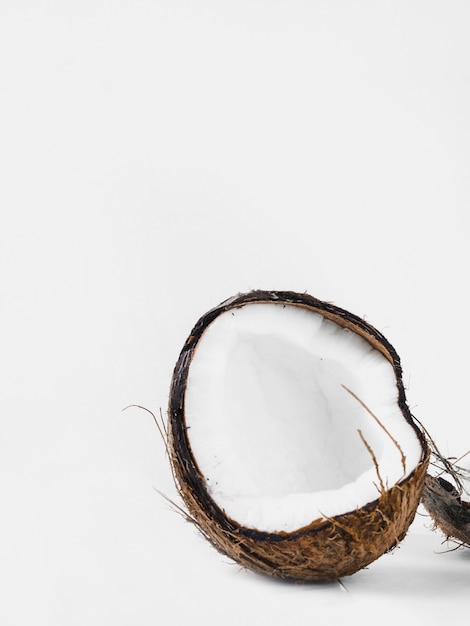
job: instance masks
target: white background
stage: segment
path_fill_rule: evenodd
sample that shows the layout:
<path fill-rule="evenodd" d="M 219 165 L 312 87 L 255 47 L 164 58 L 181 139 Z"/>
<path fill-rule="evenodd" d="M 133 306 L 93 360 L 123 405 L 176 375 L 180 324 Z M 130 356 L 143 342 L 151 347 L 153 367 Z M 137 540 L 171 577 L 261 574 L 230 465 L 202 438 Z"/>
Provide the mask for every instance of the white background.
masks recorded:
<path fill-rule="evenodd" d="M 446 454 L 461 454 L 470 447 L 468 404 L 468 215 L 470 195 L 470 4 L 463 1 L 165 0 L 0 1 L 0 349 L 0 622 L 6 626 L 20 625 L 281 624 L 309 624 L 319 619 L 356 618 L 367 624 L 416 611 L 428 626 L 468 615 L 470 552 L 442 553 L 441 535 L 429 531 L 429 519 L 418 516 L 401 548 L 341 583 L 299 586 L 276 582 L 240 570 L 213 550 L 164 502 L 157 489 L 176 499 L 162 440 L 148 412 L 123 408 L 133 402 L 165 414 L 172 369 L 185 339 L 199 315 L 229 296 L 254 288 L 306 291 L 364 317 L 383 332 L 401 355 L 410 406 Z"/>

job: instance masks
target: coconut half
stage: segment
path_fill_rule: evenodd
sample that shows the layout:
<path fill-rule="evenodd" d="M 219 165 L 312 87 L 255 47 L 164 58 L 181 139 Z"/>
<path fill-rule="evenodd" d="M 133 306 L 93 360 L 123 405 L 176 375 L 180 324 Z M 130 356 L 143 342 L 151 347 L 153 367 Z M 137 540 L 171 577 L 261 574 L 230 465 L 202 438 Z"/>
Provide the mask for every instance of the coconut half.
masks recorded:
<path fill-rule="evenodd" d="M 383 335 L 365 321 L 344 310 L 303 293 L 254 291 L 231 298 L 202 316 L 187 339 L 174 370 L 169 401 L 168 448 L 175 478 L 191 519 L 217 549 L 245 567 L 277 577 L 299 581 L 335 579 L 358 571 L 398 544 L 405 535 L 415 515 L 423 488 L 429 457 L 425 436 L 413 419 L 406 402 L 399 356 Z"/>

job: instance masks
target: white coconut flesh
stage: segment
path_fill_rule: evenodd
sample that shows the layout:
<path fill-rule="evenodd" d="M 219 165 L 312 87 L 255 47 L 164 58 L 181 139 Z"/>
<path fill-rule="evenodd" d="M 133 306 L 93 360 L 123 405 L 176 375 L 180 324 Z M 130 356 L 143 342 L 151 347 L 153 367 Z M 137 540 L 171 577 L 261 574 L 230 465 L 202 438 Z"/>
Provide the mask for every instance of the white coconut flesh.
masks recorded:
<path fill-rule="evenodd" d="M 211 496 L 230 518 L 243 526 L 267 532 L 294 531 L 317 519 L 346 513 L 376 500 L 382 485 L 389 488 L 407 476 L 421 460 L 422 449 L 416 433 L 399 409 L 397 380 L 392 364 L 382 353 L 357 334 L 304 307 L 278 304 L 255 303 L 221 313 L 205 330 L 197 346 L 189 369 L 185 398 L 185 416 L 191 450 Z M 353 392 L 380 420 L 383 428 L 345 388 Z"/>

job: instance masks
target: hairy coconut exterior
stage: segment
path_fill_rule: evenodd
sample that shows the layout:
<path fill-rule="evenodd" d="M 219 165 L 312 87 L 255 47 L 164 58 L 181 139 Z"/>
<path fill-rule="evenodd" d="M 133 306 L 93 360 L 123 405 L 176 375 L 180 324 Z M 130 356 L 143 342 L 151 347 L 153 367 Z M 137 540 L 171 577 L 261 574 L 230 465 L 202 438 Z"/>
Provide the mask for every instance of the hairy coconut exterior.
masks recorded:
<path fill-rule="evenodd" d="M 181 495 L 188 509 L 188 516 L 215 548 L 238 563 L 254 571 L 293 581 L 319 581 L 332 580 L 357 572 L 397 545 L 402 540 L 414 518 L 422 494 L 429 458 L 429 450 L 424 436 L 413 419 L 406 402 L 399 357 L 394 349 L 380 332 L 360 318 L 329 303 L 323 302 L 307 294 L 271 291 L 252 291 L 229 299 L 202 316 L 193 329 L 182 350 L 175 368 L 171 385 L 168 416 L 168 448 L 174 476 Z M 188 373 L 194 351 L 204 331 L 221 313 L 252 303 L 277 303 L 304 307 L 360 335 L 389 360 L 395 372 L 398 392 L 398 404 L 404 417 L 414 429 L 422 447 L 421 461 L 407 478 L 381 493 L 377 499 L 364 507 L 327 519 L 316 519 L 310 524 L 293 532 L 268 533 L 260 530 L 244 527 L 226 515 L 208 493 L 205 480 L 192 453 L 185 421 L 185 392 Z"/>
<path fill-rule="evenodd" d="M 434 477 L 427 474 L 421 501 L 433 520 L 435 528 L 441 530 L 444 534 L 447 541 L 454 541 L 459 543 L 463 546 L 470 547 L 470 503 L 462 500 L 458 491 L 447 481 L 439 477 Z"/>

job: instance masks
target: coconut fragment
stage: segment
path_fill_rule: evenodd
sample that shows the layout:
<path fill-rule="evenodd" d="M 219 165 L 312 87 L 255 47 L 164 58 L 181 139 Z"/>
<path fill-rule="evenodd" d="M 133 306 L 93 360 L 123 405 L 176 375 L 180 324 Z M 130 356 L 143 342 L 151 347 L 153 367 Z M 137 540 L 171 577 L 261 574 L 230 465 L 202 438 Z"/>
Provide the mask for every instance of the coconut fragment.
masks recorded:
<path fill-rule="evenodd" d="M 427 475 L 425 481 L 425 485 L 422 496 L 422 503 L 430 515 L 433 520 L 435 528 L 441 530 L 447 541 L 452 541 L 456 542 L 462 546 L 470 547 L 470 502 L 462 500 L 459 492 L 454 485 L 442 477 L 438 476 Z"/>
<path fill-rule="evenodd" d="M 410 413 L 406 402 L 398 354 L 380 332 L 353 314 L 303 293 L 255 291 L 230 298 L 201 317 L 184 345 L 174 371 L 169 401 L 168 446 L 175 478 L 190 515 L 206 538 L 221 552 L 254 571 L 297 581 L 334 579 L 354 573 L 397 545 L 407 532 L 419 504 L 429 458 L 426 439 Z"/>
<path fill-rule="evenodd" d="M 457 543 L 457 547 L 470 547 L 470 508 L 469 493 L 467 487 L 470 471 L 458 463 L 470 453 L 469 451 L 457 459 L 444 457 L 428 432 L 424 429 L 428 438 L 431 451 L 431 465 L 439 471 L 436 475 L 427 474 L 422 495 L 421 502 L 433 521 L 434 530 L 439 530 L 445 535 L 445 541 Z"/>

